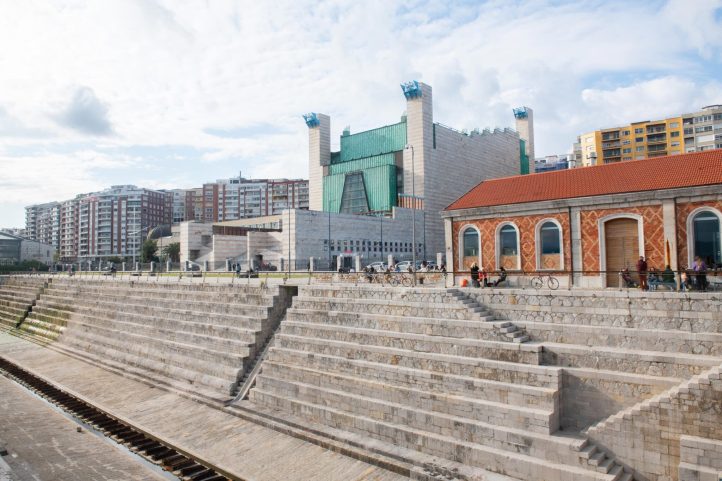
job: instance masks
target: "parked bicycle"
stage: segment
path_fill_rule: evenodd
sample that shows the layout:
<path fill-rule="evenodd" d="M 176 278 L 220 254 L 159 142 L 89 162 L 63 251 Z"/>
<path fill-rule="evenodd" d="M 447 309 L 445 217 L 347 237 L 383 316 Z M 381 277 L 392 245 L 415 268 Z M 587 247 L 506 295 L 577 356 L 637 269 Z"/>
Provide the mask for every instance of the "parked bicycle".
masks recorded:
<path fill-rule="evenodd" d="M 387 274 L 387 278 L 386 280 L 388 284 L 394 287 L 400 285 L 406 287 L 410 287 L 413 285 L 413 281 L 410 275 L 403 274 L 399 275 Z"/>
<path fill-rule="evenodd" d="M 542 275 L 544 274 L 531 278 L 531 285 L 536 289 L 540 289 L 546 284 L 548 288 L 554 290 L 558 289 L 559 285 L 559 281 L 554 277 L 550 275 Z"/>

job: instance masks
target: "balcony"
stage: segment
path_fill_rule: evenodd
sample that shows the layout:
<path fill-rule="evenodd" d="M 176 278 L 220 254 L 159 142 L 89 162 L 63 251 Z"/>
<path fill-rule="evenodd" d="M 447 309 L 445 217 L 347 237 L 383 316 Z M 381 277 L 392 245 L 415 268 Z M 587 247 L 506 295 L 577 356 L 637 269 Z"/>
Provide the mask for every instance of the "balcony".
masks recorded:
<path fill-rule="evenodd" d="M 659 133 L 663 133 L 667 130 L 665 125 L 656 125 L 654 126 L 647 126 L 646 131 L 647 134 Z"/>
<path fill-rule="evenodd" d="M 619 132 L 612 132 L 608 133 L 603 133 L 602 136 L 602 141 L 608 141 L 619 140 L 620 138 Z"/>
<path fill-rule="evenodd" d="M 619 141 L 615 141 L 617 142 L 605 142 L 601 145 L 603 149 L 614 148 L 620 147 L 621 145 Z"/>
<path fill-rule="evenodd" d="M 655 135 L 648 135 L 647 138 L 647 143 L 649 144 L 653 144 L 666 143 L 667 139 L 666 134 L 657 134 Z"/>

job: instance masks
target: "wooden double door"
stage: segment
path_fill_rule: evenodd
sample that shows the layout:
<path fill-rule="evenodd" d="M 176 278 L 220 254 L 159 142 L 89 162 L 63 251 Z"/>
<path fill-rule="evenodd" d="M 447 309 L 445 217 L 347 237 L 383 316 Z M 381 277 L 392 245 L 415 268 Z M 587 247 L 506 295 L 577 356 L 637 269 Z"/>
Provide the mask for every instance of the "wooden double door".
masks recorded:
<path fill-rule="evenodd" d="M 605 249 L 607 277 L 607 287 L 619 286 L 620 279 L 619 272 L 625 267 L 632 271 L 636 271 L 636 263 L 639 257 L 639 246 L 638 223 L 637 219 L 623 218 L 609 220 L 605 224 Z M 633 272 L 633 278 L 638 279 L 637 274 Z"/>

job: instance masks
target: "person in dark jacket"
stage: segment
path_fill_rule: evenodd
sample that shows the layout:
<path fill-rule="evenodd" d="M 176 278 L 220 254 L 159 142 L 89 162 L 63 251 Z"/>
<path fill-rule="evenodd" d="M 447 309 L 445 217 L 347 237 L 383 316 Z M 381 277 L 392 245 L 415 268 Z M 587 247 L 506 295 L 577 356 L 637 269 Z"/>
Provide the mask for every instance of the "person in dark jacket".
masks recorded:
<path fill-rule="evenodd" d="M 470 273 L 472 285 L 474 287 L 480 287 L 479 280 L 479 268 L 477 264 L 473 263 L 470 269 Z"/>
<path fill-rule="evenodd" d="M 638 272 L 640 283 L 640 289 L 644 290 L 648 290 L 647 280 L 648 266 L 647 262 L 644 256 L 640 256 L 636 266 Z"/>

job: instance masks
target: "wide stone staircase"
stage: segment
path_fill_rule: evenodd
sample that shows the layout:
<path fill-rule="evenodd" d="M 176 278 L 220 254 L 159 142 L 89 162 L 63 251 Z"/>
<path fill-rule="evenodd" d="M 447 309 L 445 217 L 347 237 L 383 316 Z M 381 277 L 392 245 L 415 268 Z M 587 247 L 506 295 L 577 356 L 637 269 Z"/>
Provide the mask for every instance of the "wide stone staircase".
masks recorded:
<path fill-rule="evenodd" d="M 4 330 L 13 329 L 24 320 L 27 314 L 35 303 L 43 289 L 47 284 L 46 279 L 38 276 L 2 276 L 0 279 L 0 329 Z"/>
<path fill-rule="evenodd" d="M 544 365 L 543 345 L 533 342 L 514 342 L 521 336 L 507 335 L 503 328 L 510 326 L 481 305 L 445 289 L 414 289 L 315 285 L 300 287 L 250 394 L 250 401 L 239 405 L 342 439 L 368 439 L 366 449 L 387 453 L 413 462 L 419 453 L 438 463 L 448 462 L 480 468 L 525 480 L 630 481 L 633 476 L 581 435 L 559 431 L 562 411 L 563 369 Z M 447 479 L 454 479 L 450 464 Z"/>
<path fill-rule="evenodd" d="M 183 391 L 189 391 L 216 401 L 224 401 L 230 398 L 257 351 L 277 325 L 285 309 L 283 296 L 278 287 L 273 287 L 155 283 L 151 282 L 103 281 L 56 279 L 45 290 L 19 329 L 21 333 L 37 341 L 51 343 L 54 348 L 88 359 L 101 365 L 150 380 L 155 383 Z"/>

